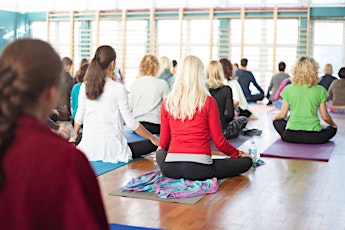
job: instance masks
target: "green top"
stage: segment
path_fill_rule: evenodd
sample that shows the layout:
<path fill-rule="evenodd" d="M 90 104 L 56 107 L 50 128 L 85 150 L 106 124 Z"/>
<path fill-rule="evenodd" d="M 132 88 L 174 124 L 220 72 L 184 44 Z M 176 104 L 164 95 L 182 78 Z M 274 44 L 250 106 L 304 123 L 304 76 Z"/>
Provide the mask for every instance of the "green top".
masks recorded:
<path fill-rule="evenodd" d="M 292 130 L 315 131 L 320 131 L 322 128 L 318 114 L 318 109 L 321 103 L 325 102 L 328 96 L 328 92 L 320 85 L 314 85 L 308 88 L 306 84 L 299 85 L 297 84 L 291 84 L 284 88 L 280 96 L 289 104 L 290 111 L 290 115 L 289 119 L 287 123 L 286 129 Z"/>

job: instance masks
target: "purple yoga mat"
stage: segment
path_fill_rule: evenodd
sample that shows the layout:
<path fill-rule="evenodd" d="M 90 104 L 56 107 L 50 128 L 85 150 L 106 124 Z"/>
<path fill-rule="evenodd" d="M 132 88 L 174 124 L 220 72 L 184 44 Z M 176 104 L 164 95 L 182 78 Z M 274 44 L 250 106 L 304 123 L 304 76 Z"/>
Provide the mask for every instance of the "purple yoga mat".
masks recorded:
<path fill-rule="evenodd" d="M 333 150 L 334 142 L 330 141 L 324 144 L 301 144 L 289 143 L 285 142 L 280 139 L 276 140 L 271 146 L 261 153 L 261 157 L 268 157 L 281 158 L 296 159 L 311 160 L 328 162 Z"/>
<path fill-rule="evenodd" d="M 236 148 L 240 147 L 241 145 L 251 138 L 251 136 L 247 136 L 239 135 L 239 137 L 227 140 L 230 144 Z M 212 151 L 216 151 L 217 149 L 214 144 L 212 140 L 211 143 L 211 149 Z"/>

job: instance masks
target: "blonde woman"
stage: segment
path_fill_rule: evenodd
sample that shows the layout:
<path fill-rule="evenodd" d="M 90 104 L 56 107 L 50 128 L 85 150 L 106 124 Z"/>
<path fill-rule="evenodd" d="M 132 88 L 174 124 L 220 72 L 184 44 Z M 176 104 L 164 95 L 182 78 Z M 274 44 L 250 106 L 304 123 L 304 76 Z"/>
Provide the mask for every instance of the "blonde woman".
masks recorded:
<path fill-rule="evenodd" d="M 324 70 L 324 76 L 322 76 L 320 82 L 318 84 L 322 86 L 327 90 L 328 90 L 332 82 L 338 79 L 334 76 L 332 76 L 333 72 L 333 66 L 329 63 L 325 65 Z"/>
<path fill-rule="evenodd" d="M 176 81 L 171 92 L 163 102 L 161 113 L 161 122 L 160 149 L 156 154 L 157 163 L 165 176 L 172 178 L 183 178 L 191 180 L 203 180 L 215 177 L 220 179 L 238 175 L 245 172 L 251 167 L 252 163 L 249 155 L 235 148 L 227 142 L 223 135 L 216 101 L 209 93 L 206 86 L 203 74 L 204 66 L 200 59 L 195 56 L 187 56 L 181 64 Z M 210 142 L 211 137 L 218 150 L 231 157 L 226 159 L 216 159 L 212 160 Z"/>
<path fill-rule="evenodd" d="M 157 58 L 153 55 L 145 55 L 141 61 L 139 67 L 139 73 L 137 78 L 132 85 L 131 90 L 131 109 L 134 116 L 146 129 L 155 134 L 160 134 L 160 115 L 161 105 L 164 98 L 169 92 L 168 84 L 163 80 L 157 78 L 157 74 L 159 69 L 159 62 Z"/>
<path fill-rule="evenodd" d="M 226 139 L 234 138 L 239 136 L 241 130 L 247 125 L 248 119 L 244 116 L 239 117 L 234 120 L 234 106 L 233 102 L 232 91 L 230 87 L 223 84 L 224 80 L 222 64 L 217 61 L 211 61 L 207 67 L 205 73 L 206 71 L 206 81 L 209 88 L 210 93 L 215 99 L 217 103 L 222 127 L 223 133 Z"/>
<path fill-rule="evenodd" d="M 328 112 L 326 106 L 326 102 L 328 94 L 324 87 L 317 85 L 319 80 L 318 75 L 319 64 L 312 58 L 308 57 L 302 57 L 297 62 L 293 70 L 292 84 L 286 86 L 280 95 L 283 99 L 283 103 L 280 111 L 273 119 L 273 124 L 275 128 L 280 135 L 283 141 L 295 143 L 316 144 L 320 144 L 328 142 L 337 133 L 337 126 Z M 330 125 L 326 127 L 322 127 L 318 116 L 318 111 L 319 109 L 322 119 Z M 287 115 L 290 108 L 290 115 L 288 121 L 284 119 L 288 116 Z"/>
<path fill-rule="evenodd" d="M 161 56 L 159 60 L 159 65 L 160 69 L 159 70 L 159 79 L 163 79 L 164 80 L 168 83 L 169 89 L 171 89 L 175 79 L 174 78 L 174 74 L 170 71 L 171 67 L 171 62 L 169 58 L 165 56 Z"/>

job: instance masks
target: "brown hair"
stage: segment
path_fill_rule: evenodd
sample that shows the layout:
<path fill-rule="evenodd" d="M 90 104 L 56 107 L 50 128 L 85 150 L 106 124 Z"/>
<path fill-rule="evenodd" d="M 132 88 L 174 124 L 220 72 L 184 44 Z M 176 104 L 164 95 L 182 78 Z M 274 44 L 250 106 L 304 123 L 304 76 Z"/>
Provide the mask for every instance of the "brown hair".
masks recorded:
<path fill-rule="evenodd" d="M 85 88 L 88 99 L 93 100 L 97 99 L 103 92 L 105 81 L 105 71 L 108 67 L 112 61 L 116 61 L 116 53 L 114 49 L 110 46 L 105 45 L 97 48 L 94 58 L 92 59 L 86 72 L 84 80 L 85 80 Z"/>
<path fill-rule="evenodd" d="M 220 62 L 222 65 L 224 73 L 224 78 L 228 80 L 229 81 L 233 79 L 233 67 L 230 60 L 229 60 L 225 58 L 224 58 L 220 60 Z"/>
<path fill-rule="evenodd" d="M 6 46 L 0 57 L 0 189 L 5 185 L 5 177 L 2 166 L 2 160 L 6 151 L 7 147 L 11 144 L 18 119 L 20 115 L 25 113 L 25 109 L 36 106 L 38 99 L 45 89 L 53 86 L 58 87 L 60 83 L 62 71 L 62 64 L 59 56 L 51 46 L 46 42 L 34 39 L 18 39 Z"/>
<path fill-rule="evenodd" d="M 82 66 L 81 67 L 77 72 L 75 76 L 76 80 L 78 83 L 83 82 L 84 78 L 85 75 L 89 65 L 87 62 L 86 64 L 85 64 Z"/>

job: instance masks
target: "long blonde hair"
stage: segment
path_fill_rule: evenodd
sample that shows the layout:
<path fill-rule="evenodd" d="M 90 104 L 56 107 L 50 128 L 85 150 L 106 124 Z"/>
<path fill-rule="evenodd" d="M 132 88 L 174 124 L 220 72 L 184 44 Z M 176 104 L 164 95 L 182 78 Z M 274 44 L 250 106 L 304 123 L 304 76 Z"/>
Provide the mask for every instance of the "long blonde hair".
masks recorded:
<path fill-rule="evenodd" d="M 203 73 L 204 66 L 201 60 L 195 56 L 192 55 L 185 57 L 176 76 L 176 80 L 170 93 L 167 97 L 166 102 L 165 109 L 176 119 L 180 119 L 183 121 L 187 118 L 192 119 L 196 111 L 200 111 L 205 103 L 209 93 L 206 87 L 205 80 Z"/>
<path fill-rule="evenodd" d="M 300 85 L 302 84 L 306 84 L 309 88 L 313 85 L 316 85 L 320 80 L 319 76 L 318 78 L 318 73 L 319 65 L 313 58 L 307 57 L 301 57 L 296 63 L 294 67 L 292 72 L 293 76 L 292 78 L 292 82 Z"/>
<path fill-rule="evenodd" d="M 220 62 L 213 60 L 208 65 L 205 72 L 206 74 L 206 82 L 209 87 L 209 88 L 216 89 L 224 85 L 223 83 L 224 81 L 224 74 L 222 65 Z"/>

